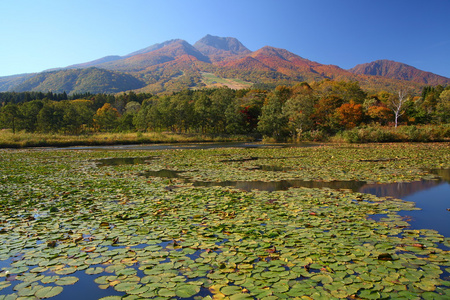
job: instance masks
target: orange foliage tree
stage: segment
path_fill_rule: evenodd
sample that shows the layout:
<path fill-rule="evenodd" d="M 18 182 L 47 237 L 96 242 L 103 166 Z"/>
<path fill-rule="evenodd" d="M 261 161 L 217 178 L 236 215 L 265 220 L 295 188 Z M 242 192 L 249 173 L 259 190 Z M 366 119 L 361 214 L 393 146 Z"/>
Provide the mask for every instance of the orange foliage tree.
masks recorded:
<path fill-rule="evenodd" d="M 392 111 L 388 108 L 386 106 L 380 105 L 372 105 L 374 106 L 369 106 L 367 110 L 367 115 L 375 122 L 380 124 L 381 125 L 386 125 L 392 117 Z"/>
<path fill-rule="evenodd" d="M 355 127 L 360 124 L 363 119 L 363 109 L 361 104 L 356 104 L 352 101 L 348 102 L 350 103 L 345 103 L 336 109 L 336 113 L 340 121 L 340 124 L 347 129 L 350 129 Z"/>

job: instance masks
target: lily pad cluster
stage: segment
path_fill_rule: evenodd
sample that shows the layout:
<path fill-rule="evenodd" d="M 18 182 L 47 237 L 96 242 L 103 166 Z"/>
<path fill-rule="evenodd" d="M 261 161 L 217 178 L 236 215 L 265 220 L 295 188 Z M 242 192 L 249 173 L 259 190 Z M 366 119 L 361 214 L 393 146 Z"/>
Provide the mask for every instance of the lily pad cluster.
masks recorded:
<path fill-rule="evenodd" d="M 352 168 L 373 162 L 359 160 L 383 157 L 394 150 L 376 145 L 375 149 L 357 146 L 353 148 L 257 149 L 217 149 L 207 150 L 113 152 L 35 151 L 1 151 L 0 205 L 0 299 L 65 299 L 68 286 L 79 286 L 87 278 L 103 291 L 103 300 L 124 299 L 320 299 L 449 298 L 450 240 L 433 230 L 409 230 L 407 222 L 396 212 L 415 209 L 414 204 L 397 199 L 377 197 L 345 190 L 301 188 L 272 192 L 254 190 L 249 192 L 223 187 L 196 187 L 184 180 L 142 176 L 142 171 L 164 169 L 182 170 L 190 180 L 195 180 L 207 166 L 213 166 L 214 179 L 237 179 L 247 172 L 246 179 L 266 174 L 266 179 L 302 174 L 301 165 L 305 168 L 323 168 L 319 175 L 312 173 L 310 177 L 341 179 L 333 172 L 343 162 L 326 164 L 327 154 L 353 161 Z M 430 145 L 397 146 L 400 154 L 408 159 L 382 161 L 383 167 L 373 171 L 376 176 L 383 176 L 385 169 L 400 169 L 388 179 L 394 181 L 402 177 L 410 179 L 429 175 L 418 167 L 448 166 L 441 148 Z M 118 165 L 99 167 L 95 162 L 98 158 L 127 157 L 146 157 L 140 165 Z M 244 162 L 285 166 L 281 172 L 277 168 L 263 170 L 229 162 L 240 157 L 260 157 Z M 368 167 L 354 172 L 378 181 L 368 175 Z M 384 214 L 379 221 L 372 220 L 369 215 Z M 348 157 L 349 150 L 355 150 L 355 155 Z"/>

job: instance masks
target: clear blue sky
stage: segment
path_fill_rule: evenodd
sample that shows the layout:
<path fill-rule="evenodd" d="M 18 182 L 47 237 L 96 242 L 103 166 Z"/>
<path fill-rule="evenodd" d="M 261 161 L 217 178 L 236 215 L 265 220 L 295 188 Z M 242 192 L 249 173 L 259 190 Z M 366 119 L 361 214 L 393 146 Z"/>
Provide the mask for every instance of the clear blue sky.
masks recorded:
<path fill-rule="evenodd" d="M 0 76 L 42 71 L 47 69 L 85 62 L 109 55 L 124 55 L 157 43 L 176 38 L 184 39 L 192 44 L 207 34 L 237 38 L 252 51 L 267 45 L 286 49 L 305 58 L 325 64 L 334 64 L 346 69 L 359 64 L 381 59 L 390 59 L 411 65 L 419 69 L 450 77 L 450 0 L 265 0 L 228 0 L 224 1 L 206 0 L 76 0 L 0 0 Z"/>

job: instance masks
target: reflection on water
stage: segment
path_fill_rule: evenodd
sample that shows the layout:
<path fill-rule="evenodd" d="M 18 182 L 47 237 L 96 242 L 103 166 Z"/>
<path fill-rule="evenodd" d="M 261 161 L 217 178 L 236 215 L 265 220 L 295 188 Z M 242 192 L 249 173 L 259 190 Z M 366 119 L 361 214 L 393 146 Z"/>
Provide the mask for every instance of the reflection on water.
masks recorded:
<path fill-rule="evenodd" d="M 143 164 L 148 162 L 153 159 L 155 158 L 153 157 L 120 157 L 116 158 L 109 158 L 96 160 L 95 163 L 100 167 L 109 166 L 128 165 Z"/>
<path fill-rule="evenodd" d="M 361 187 L 358 192 L 376 195 L 376 196 L 381 197 L 386 197 L 388 196 L 403 199 L 408 196 L 423 190 L 427 190 L 443 183 L 439 180 L 423 180 L 425 181 L 408 182 L 404 182 L 381 184 L 366 184 Z"/>
<path fill-rule="evenodd" d="M 264 181 L 233 181 L 211 182 L 205 182 L 197 181 L 193 182 L 193 186 L 203 186 L 207 187 L 212 186 L 229 186 L 234 187 L 238 189 L 249 191 L 254 190 L 273 191 L 286 190 L 290 188 L 297 188 L 301 187 L 312 188 L 320 188 L 343 189 L 349 189 L 355 191 L 357 191 L 366 183 L 358 181 L 332 181 L 328 182 L 320 181 L 291 180 L 282 180 L 280 181 L 272 181 L 268 182 Z"/>
<path fill-rule="evenodd" d="M 205 149 L 228 148 L 288 148 L 311 147 L 316 147 L 322 144 L 308 143 L 299 143 L 295 144 L 287 143 L 281 143 L 271 144 L 256 142 L 223 142 L 221 143 L 213 142 L 211 143 L 185 143 L 163 144 L 150 144 L 128 145 L 116 145 L 94 146 L 81 146 L 58 148 L 54 149 L 75 150 L 111 150 L 115 151 L 120 150 L 124 150 L 128 151 L 133 150 L 170 150 L 193 149 Z"/>
<path fill-rule="evenodd" d="M 414 193 L 402 198 L 403 200 L 415 202 L 417 207 L 422 209 L 418 211 L 401 211 L 399 214 L 403 216 L 408 216 L 412 218 L 408 221 L 413 229 L 432 229 L 436 230 L 441 234 L 447 237 L 450 237 L 450 211 L 446 210 L 450 208 L 450 183 L 446 182 L 442 182 L 442 183 L 431 188 Z"/>
<path fill-rule="evenodd" d="M 180 175 L 179 174 L 185 172 L 183 171 L 179 171 L 164 169 L 156 171 L 147 171 L 141 174 L 143 176 L 150 177 L 154 177 L 173 178 L 184 178 Z"/>

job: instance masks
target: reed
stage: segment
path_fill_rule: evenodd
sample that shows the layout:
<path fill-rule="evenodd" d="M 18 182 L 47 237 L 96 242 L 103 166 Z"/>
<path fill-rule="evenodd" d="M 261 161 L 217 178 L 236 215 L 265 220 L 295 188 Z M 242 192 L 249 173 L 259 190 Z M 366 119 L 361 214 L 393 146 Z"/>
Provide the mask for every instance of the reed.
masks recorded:
<path fill-rule="evenodd" d="M 72 135 L 54 134 L 32 133 L 22 132 L 14 133 L 10 130 L 0 130 L 0 148 L 13 148 L 36 147 L 60 147 L 80 145 L 81 146 L 106 145 L 131 144 L 177 143 L 200 142 L 221 142 L 244 141 L 252 140 L 252 138 L 245 136 L 220 136 L 197 134 L 183 134 L 168 132 L 148 132 L 144 133 L 140 132 L 118 133 L 97 133 L 85 135 Z"/>
<path fill-rule="evenodd" d="M 429 125 L 417 126 L 413 125 L 409 126 L 400 126 L 396 128 L 390 127 L 374 126 L 370 126 L 358 128 L 354 128 L 350 130 L 343 131 L 339 133 L 330 140 L 334 142 L 361 143 L 382 142 L 435 142 L 450 141 L 450 127 L 449 123 L 444 125 Z"/>

